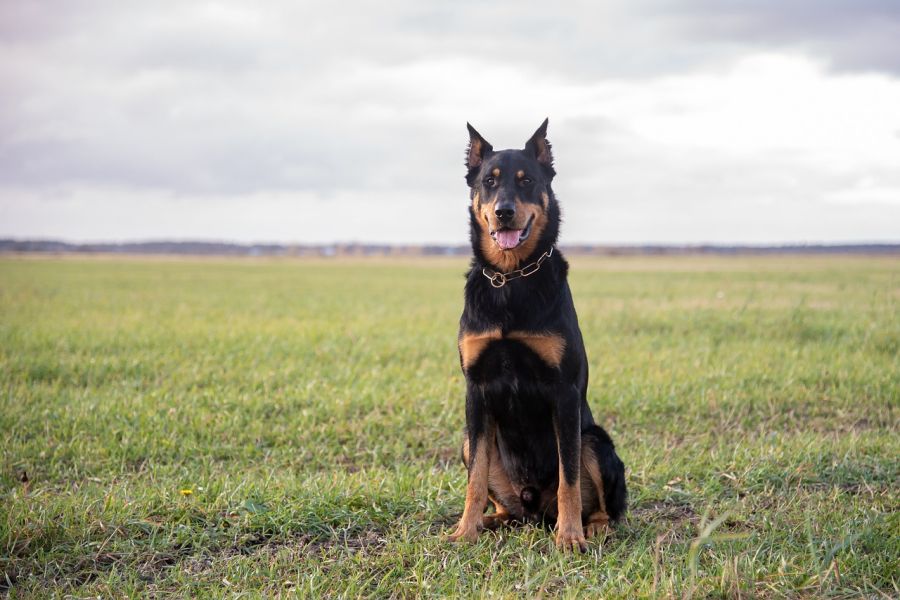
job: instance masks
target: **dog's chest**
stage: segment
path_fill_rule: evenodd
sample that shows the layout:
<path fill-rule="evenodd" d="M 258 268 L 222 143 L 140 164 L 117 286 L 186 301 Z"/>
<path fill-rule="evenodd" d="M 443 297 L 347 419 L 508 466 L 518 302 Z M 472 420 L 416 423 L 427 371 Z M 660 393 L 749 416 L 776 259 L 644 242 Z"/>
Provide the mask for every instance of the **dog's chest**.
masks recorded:
<path fill-rule="evenodd" d="M 498 328 L 481 331 L 463 331 L 459 338 L 459 349 L 462 366 L 468 377 L 481 373 L 480 379 L 489 378 L 490 373 L 494 373 L 496 377 L 504 377 L 511 373 L 521 374 L 527 373 L 529 367 L 541 367 L 545 369 L 558 370 L 565 354 L 566 340 L 561 334 L 549 332 L 535 332 L 519 330 L 503 331 Z"/>

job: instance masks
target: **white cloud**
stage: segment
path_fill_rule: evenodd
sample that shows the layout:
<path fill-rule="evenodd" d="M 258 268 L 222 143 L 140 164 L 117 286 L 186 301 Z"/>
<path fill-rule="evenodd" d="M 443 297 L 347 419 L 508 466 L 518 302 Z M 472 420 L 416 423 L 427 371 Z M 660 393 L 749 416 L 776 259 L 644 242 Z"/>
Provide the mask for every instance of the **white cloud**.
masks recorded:
<path fill-rule="evenodd" d="M 683 37 L 679 32 L 710 26 L 705 15 L 654 10 L 655 3 L 588 5 L 539 17 L 501 4 L 448 9 L 411 2 L 335 10 L 291 3 L 252 5 L 239 2 L 134 6 L 97 2 L 71 12 L 10 11 L 0 16 L 0 76 L 5 81 L 0 97 L 0 236 L 49 236 L 75 240 L 183 238 L 318 242 L 337 240 L 463 243 L 467 233 L 462 158 L 469 120 L 497 147 L 519 147 L 546 115 L 560 175 L 554 186 L 564 205 L 566 242 L 722 241 L 769 242 L 897 238 L 900 144 L 900 79 L 888 72 L 831 71 L 831 59 L 782 42 L 793 24 L 770 47 Z M 829 28 L 822 24 L 813 41 L 826 39 Z M 776 19 L 778 11 L 768 6 L 765 19 Z M 841 40 L 857 39 L 843 28 Z"/>

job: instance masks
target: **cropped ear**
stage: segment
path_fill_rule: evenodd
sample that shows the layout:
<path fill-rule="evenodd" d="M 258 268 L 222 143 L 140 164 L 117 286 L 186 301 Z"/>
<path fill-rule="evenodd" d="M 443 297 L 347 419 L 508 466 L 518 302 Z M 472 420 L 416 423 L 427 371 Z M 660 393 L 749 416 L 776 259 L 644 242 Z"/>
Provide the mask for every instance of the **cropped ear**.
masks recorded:
<path fill-rule="evenodd" d="M 549 119 L 545 119 L 541 125 L 526 143 L 525 147 L 525 151 L 531 153 L 540 164 L 552 170 L 553 162 L 553 158 L 551 150 L 551 145 L 546 138 L 546 133 Z"/>
<path fill-rule="evenodd" d="M 492 146 L 467 122 L 470 139 L 466 154 L 466 166 L 470 176 L 473 170 L 478 169 L 481 165 L 485 156 L 493 150 Z"/>

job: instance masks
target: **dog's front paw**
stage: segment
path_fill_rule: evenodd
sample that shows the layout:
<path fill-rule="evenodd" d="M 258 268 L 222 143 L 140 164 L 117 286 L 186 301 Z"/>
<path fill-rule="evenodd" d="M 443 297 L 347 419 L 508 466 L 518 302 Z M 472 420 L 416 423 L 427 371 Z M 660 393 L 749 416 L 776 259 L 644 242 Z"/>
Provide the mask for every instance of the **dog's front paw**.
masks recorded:
<path fill-rule="evenodd" d="M 476 526 L 464 526 L 461 522 L 454 533 L 447 536 L 447 540 L 451 542 L 461 542 L 474 543 L 477 541 L 479 534 L 479 528 Z"/>
<path fill-rule="evenodd" d="M 583 553 L 587 551 L 587 543 L 580 526 L 576 527 L 571 527 L 561 528 L 557 531 L 556 538 L 556 546 L 560 549 L 566 551 L 577 549 Z"/>

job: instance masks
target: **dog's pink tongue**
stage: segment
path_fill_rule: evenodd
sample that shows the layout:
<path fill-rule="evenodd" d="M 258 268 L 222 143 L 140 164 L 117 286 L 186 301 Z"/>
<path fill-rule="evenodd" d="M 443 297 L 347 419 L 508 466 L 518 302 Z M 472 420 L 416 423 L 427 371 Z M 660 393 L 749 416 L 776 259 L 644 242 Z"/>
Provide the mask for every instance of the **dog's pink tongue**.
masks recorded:
<path fill-rule="evenodd" d="M 501 249 L 511 249 L 517 246 L 522 229 L 518 230 L 509 230 L 497 231 L 495 235 L 498 243 Z"/>

